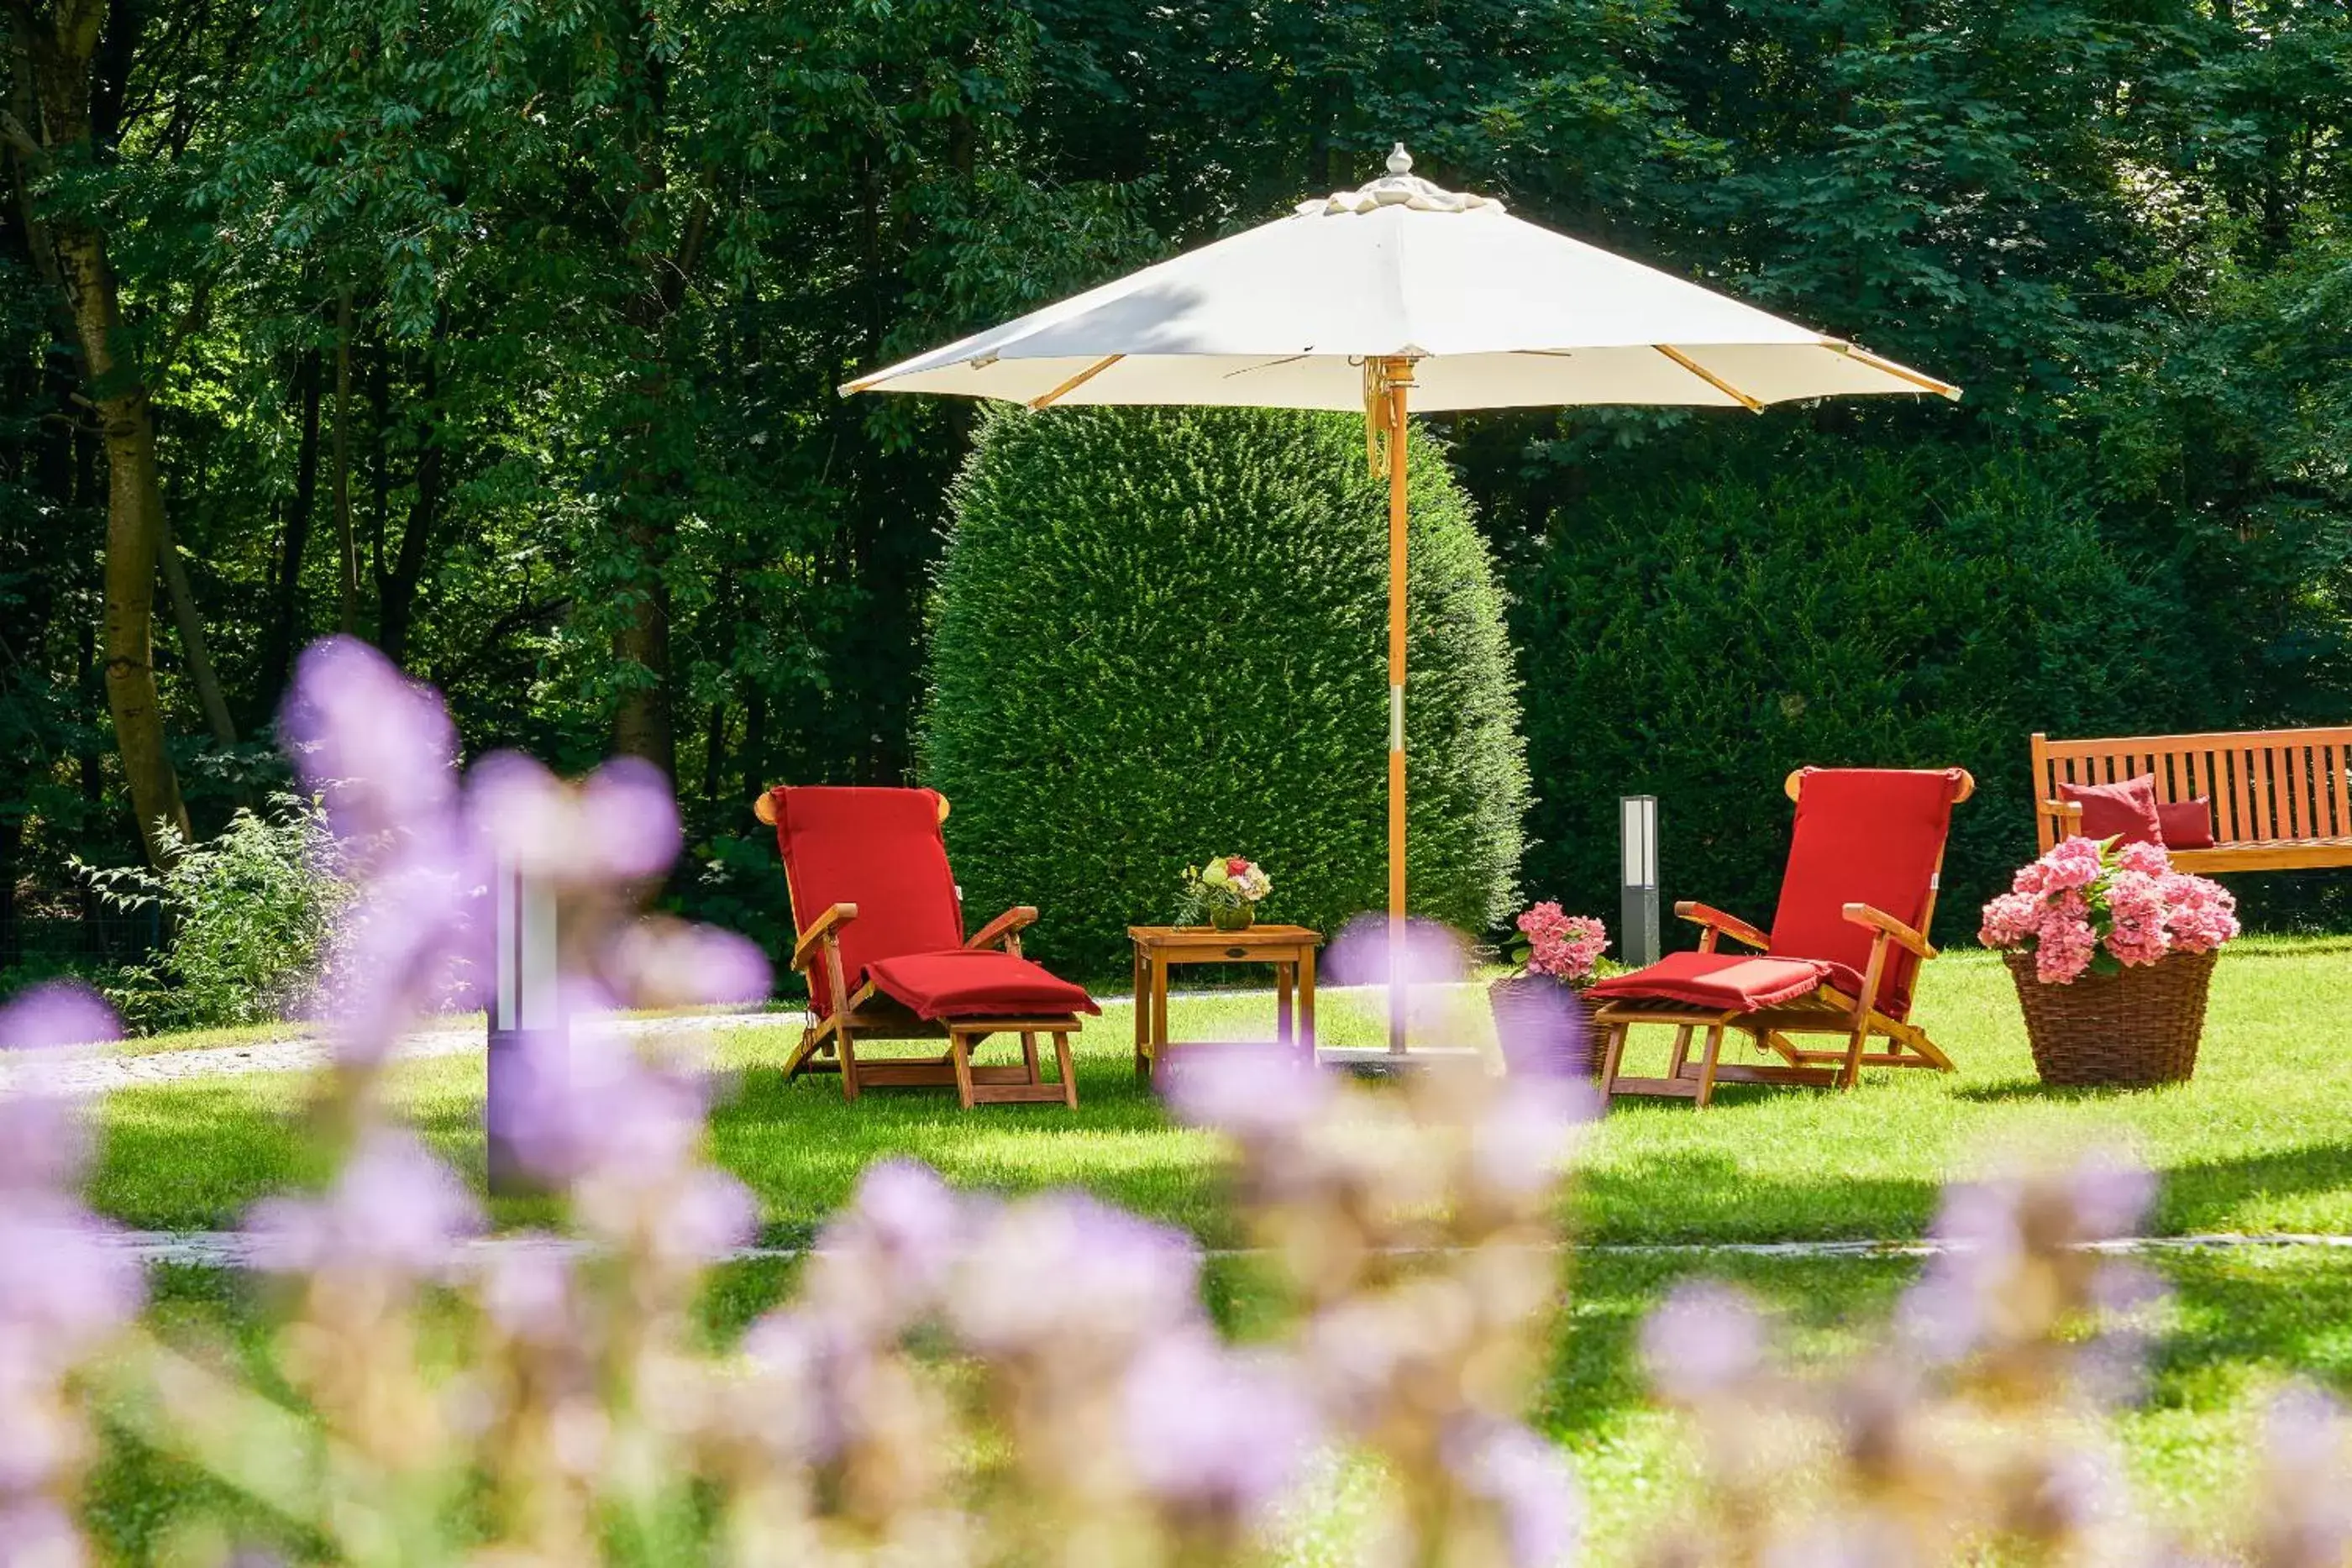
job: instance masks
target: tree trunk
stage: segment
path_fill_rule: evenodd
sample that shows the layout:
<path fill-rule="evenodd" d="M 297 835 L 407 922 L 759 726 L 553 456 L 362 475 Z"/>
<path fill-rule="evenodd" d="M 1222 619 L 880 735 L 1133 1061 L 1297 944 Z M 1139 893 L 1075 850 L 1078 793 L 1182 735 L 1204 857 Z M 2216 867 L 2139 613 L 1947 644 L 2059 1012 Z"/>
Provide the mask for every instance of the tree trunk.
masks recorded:
<path fill-rule="evenodd" d="M 415 599 L 427 569 L 445 495 L 446 452 L 436 437 L 435 426 L 443 414 L 438 403 L 438 353 L 446 327 L 437 322 L 431 343 L 426 348 L 412 419 L 416 443 L 414 498 L 396 553 L 388 569 L 379 563 L 377 588 L 379 612 L 379 647 L 394 664 L 404 665 L 414 622 Z"/>
<path fill-rule="evenodd" d="M 168 749 L 152 660 L 152 602 L 163 516 L 152 417 L 143 380 L 132 355 L 103 234 L 79 213 L 51 224 L 50 243 L 58 279 L 70 312 L 109 465 L 109 515 L 103 581 L 105 685 L 134 815 L 151 859 L 160 864 L 168 857 L 161 830 L 187 831 L 187 817 Z M 42 150 L 50 158 L 79 162 L 91 157 L 92 65 L 108 12 L 103 0 L 59 0 L 45 16 L 21 4 L 11 4 L 11 28 L 18 37 L 40 108 Z"/>
<path fill-rule="evenodd" d="M 352 374 L 352 292 L 348 284 L 338 290 L 336 312 L 336 366 L 332 469 L 332 506 L 341 555 L 339 630 L 347 636 L 358 633 L 360 566 L 351 507 L 349 419 Z"/>
<path fill-rule="evenodd" d="M 288 677 L 295 644 L 301 633 L 299 583 L 315 505 L 320 454 L 322 365 L 317 348 L 305 350 L 295 371 L 301 424 L 294 488 L 285 516 L 282 544 L 272 585 L 272 599 L 257 687 L 268 711 L 273 711 Z"/>
<path fill-rule="evenodd" d="M 181 651 L 210 729 L 223 746 L 235 746 L 237 737 L 205 638 L 201 618 L 184 567 L 179 559 L 166 517 L 158 509 L 158 554 L 181 643 Z"/>

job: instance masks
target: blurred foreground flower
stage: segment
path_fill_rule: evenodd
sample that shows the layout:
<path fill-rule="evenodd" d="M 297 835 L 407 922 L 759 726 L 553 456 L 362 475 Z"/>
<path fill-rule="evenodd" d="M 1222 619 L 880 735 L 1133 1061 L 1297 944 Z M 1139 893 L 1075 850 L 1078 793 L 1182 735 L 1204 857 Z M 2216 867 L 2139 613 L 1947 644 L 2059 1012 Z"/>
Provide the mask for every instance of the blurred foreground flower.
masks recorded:
<path fill-rule="evenodd" d="M 1567 1259 L 1556 1217 L 1591 1086 L 1559 1074 L 1501 1078 L 1471 1062 L 1377 1090 L 1213 1055 L 1174 1079 L 1178 1113 L 1231 1140 L 1238 1213 L 1283 1299 L 1251 1343 L 1229 1341 L 1204 1305 L 1204 1259 L 1192 1239 L 1076 1194 L 972 1197 L 912 1162 L 875 1163 L 802 1264 L 793 1297 L 719 1348 L 699 1317 L 715 1264 L 754 1233 L 753 1198 L 708 1157 L 709 1075 L 692 1056 L 639 1051 L 602 1023 L 614 1008 L 753 1000 L 767 991 L 765 961 L 741 938 L 637 913 L 678 846 L 677 812 L 659 778 L 626 761 L 571 784 L 522 758 L 491 757 L 463 776 L 440 703 L 362 644 L 337 639 L 307 653 L 285 728 L 365 878 L 318 1125 L 331 1174 L 254 1208 L 247 1230 L 278 1317 L 255 1358 L 135 1323 L 141 1280 L 73 1191 L 85 1158 L 80 1124 L 59 1101 L 0 1095 L 0 1568 L 78 1564 L 89 1556 L 76 1516 L 100 1398 L 110 1424 L 220 1484 L 176 1506 L 201 1514 L 226 1489 L 260 1504 L 175 1521 L 172 1549 L 190 1563 L 268 1560 L 231 1548 L 234 1529 L 268 1518 L 288 1558 L 368 1567 L 572 1568 L 595 1561 L 917 1568 L 1208 1568 L 1270 1560 L 1310 1478 L 1351 1457 L 1378 1467 L 1383 1507 L 1351 1555 L 1418 1568 L 1550 1568 L 1576 1558 L 1583 1511 L 1562 1451 L 1525 1418 L 1552 1357 Z M 2101 1423 L 2133 1381 L 2151 1281 L 2095 1247 L 2132 1230 L 2151 1194 L 2146 1175 L 2114 1161 L 1953 1188 L 1935 1227 L 1942 1250 L 1906 1297 L 1888 1346 L 1823 1379 L 1780 1372 L 1757 1309 L 1724 1287 L 1688 1286 L 1652 1318 L 1642 1344 L 1658 1390 L 1696 1426 L 1706 1490 L 1656 1553 L 1669 1563 L 1906 1564 L 2011 1554 L 2044 1562 L 2185 1563 L 2132 1513 Z M 394 1045 L 481 943 L 478 895 L 499 865 L 523 868 L 560 904 L 559 991 L 570 1027 L 520 1047 L 509 1145 L 557 1228 L 480 1240 L 487 1220 L 467 1182 L 385 1109 L 383 1076 Z M 2338 1563 L 2352 1535 L 2339 1416 L 2304 1392 L 2273 1411 L 2242 1556 L 2269 1568 Z M 0 1010 L 0 1042 L 47 1045 L 103 1038 L 111 1022 L 84 992 L 44 988 Z M 1405 967 L 1439 1006 L 1470 998 L 1457 937 L 1416 926 Z M 1369 926 L 1333 956 L 1363 981 L 1386 978 L 1385 931 Z"/>

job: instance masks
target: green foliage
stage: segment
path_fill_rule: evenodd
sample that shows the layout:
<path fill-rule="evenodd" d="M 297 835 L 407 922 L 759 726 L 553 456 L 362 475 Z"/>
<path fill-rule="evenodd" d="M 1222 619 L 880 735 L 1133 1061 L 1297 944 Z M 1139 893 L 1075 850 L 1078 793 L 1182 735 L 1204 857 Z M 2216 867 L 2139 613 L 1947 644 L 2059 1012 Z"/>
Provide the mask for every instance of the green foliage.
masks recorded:
<path fill-rule="evenodd" d="M 1696 898 L 1769 924 L 1788 846 L 1784 775 L 1801 766 L 1966 767 L 1979 792 L 1956 810 L 1937 925 L 1947 941 L 1973 933 L 1975 911 L 2034 852 L 2027 737 L 2198 728 L 2211 700 L 2173 606 L 2126 570 L 2099 540 L 2083 483 L 2045 459 L 1926 447 L 1902 456 L 1861 453 L 1834 473 L 1780 464 L 1761 446 L 1686 473 L 1633 468 L 1553 517 L 1541 568 L 1524 587 L 1514 619 L 1530 683 L 1529 745 L 1539 789 L 1527 874 L 1533 889 L 1573 909 L 1612 910 L 1617 882 L 1616 796 L 1653 792 L 1660 798 L 1661 875 L 1666 899 Z"/>
<path fill-rule="evenodd" d="M 1177 903 L 1183 867 L 1214 852 L 1257 860 L 1274 881 L 1260 917 L 1328 928 L 1385 902 L 1386 486 L 1367 473 L 1360 419 L 1274 411 L 1077 409 L 989 416 L 955 493 L 956 519 L 935 591 L 929 703 L 921 739 L 925 778 L 953 802 L 947 834 L 975 918 L 1019 902 L 1041 906 L 1033 951 L 1088 976 L 1116 972 L 1128 925 L 1165 920 Z M 1513 895 L 1527 782 L 1502 607 L 1486 551 L 1442 455 L 1423 434 L 1412 444 L 1408 719 L 1411 902 L 1414 911 L 1477 931 L 1500 917 Z"/>
<path fill-rule="evenodd" d="M 298 1016 L 321 988 L 334 983 L 331 970 L 341 919 L 351 902 L 351 887 L 342 872 L 343 852 L 315 803 L 295 796 L 278 796 L 267 814 L 239 808 L 220 835 L 209 841 L 174 844 L 178 858 L 161 874 L 134 867 L 88 872 L 105 900 L 123 909 L 161 906 L 172 933 L 167 950 L 157 963 L 124 968 L 106 993 L 132 1027 L 147 1030 L 255 1024 Z"/>

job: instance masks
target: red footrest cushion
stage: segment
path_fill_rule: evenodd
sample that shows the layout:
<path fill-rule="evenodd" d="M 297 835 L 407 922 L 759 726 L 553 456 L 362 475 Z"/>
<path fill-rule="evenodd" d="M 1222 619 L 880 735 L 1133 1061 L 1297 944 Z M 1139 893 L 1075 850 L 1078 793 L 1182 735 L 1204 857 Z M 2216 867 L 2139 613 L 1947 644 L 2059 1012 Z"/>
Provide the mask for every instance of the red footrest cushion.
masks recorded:
<path fill-rule="evenodd" d="M 1062 979 L 1032 961 L 996 949 L 954 949 L 895 956 L 869 963 L 866 973 L 878 988 L 925 1019 L 938 1020 L 1077 1013 L 1098 1014 L 1100 1009 L 1082 987 Z"/>
<path fill-rule="evenodd" d="M 1859 989 L 1860 978 L 1846 966 L 1825 960 L 1719 953 L 1673 953 L 1642 970 L 1594 983 L 1588 994 L 1605 1000 L 1667 1000 L 1701 1007 L 1746 1011 L 1774 1006 L 1807 995 L 1826 981 L 1850 992 Z"/>

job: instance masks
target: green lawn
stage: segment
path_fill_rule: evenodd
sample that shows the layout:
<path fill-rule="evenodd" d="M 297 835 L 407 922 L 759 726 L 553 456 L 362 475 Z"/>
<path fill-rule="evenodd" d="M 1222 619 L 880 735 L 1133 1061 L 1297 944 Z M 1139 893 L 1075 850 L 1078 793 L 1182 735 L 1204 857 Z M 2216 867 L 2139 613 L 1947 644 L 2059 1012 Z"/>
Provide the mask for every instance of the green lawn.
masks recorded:
<path fill-rule="evenodd" d="M 1898 1259 L 1811 1260 L 1742 1256 L 1585 1254 L 1574 1261 L 1555 1360 L 1535 1399 L 1533 1417 L 1572 1455 L 1589 1496 L 1595 1563 L 1622 1563 L 1691 1491 L 1682 1420 L 1647 1401 L 1633 1348 L 1640 1320 L 1677 1280 L 1700 1270 L 1737 1281 L 1774 1310 L 1785 1351 L 1801 1365 L 1847 1354 L 1876 1331 L 1916 1265 Z M 2141 1499 L 2191 1539 L 2208 1538 L 2242 1499 L 2242 1453 L 2262 1395 L 2292 1371 L 2352 1388 L 2352 1256 L 2321 1248 L 2280 1248 L 2225 1254 L 2171 1255 L 2155 1260 L 2176 1291 L 2175 1331 L 2157 1356 L 2149 1400 L 2120 1419 L 2120 1434 Z M 260 1541 L 272 1537 L 269 1519 L 193 1470 L 122 1439 L 110 1444 L 96 1481 L 92 1520 L 118 1561 L 144 1561 L 191 1502 L 229 1511 Z M 1349 1568 L 1359 1560 L 1351 1530 L 1381 1492 L 1376 1473 L 1341 1471 L 1284 1557 L 1288 1568 Z M 158 1270 L 156 1285 L 180 1331 L 206 1336 L 225 1318 L 248 1347 L 261 1338 L 246 1281 L 206 1270 Z M 723 1341 L 789 1290 L 793 1265 L 762 1261 L 730 1267 L 714 1278 L 707 1312 L 713 1335 Z M 1227 1320 L 1247 1320 L 1256 1303 L 1245 1268 L 1215 1262 L 1209 1276 L 1214 1308 Z"/>
<path fill-rule="evenodd" d="M 2243 941 L 2220 965 L 2199 1076 L 2190 1085 L 2132 1093 L 2042 1091 L 2034 1081 L 2007 973 L 1989 954 L 1958 952 L 1927 967 L 1918 1016 L 1960 1064 L 1957 1074 L 1881 1073 L 1852 1094 L 1731 1087 L 1704 1113 L 1674 1101 L 1622 1103 L 1591 1134 L 1573 1217 L 1584 1239 L 1612 1242 L 1906 1237 L 1923 1228 L 1942 1180 L 2007 1147 L 2067 1148 L 2102 1143 L 2128 1146 L 2165 1175 L 2158 1230 L 2352 1232 L 2352 1153 L 2338 1087 L 2340 1019 L 2352 1015 L 2352 938 Z M 785 1086 L 775 1071 L 796 1030 L 790 1020 L 721 1035 L 719 1060 L 738 1071 L 738 1090 L 713 1122 L 718 1155 L 761 1196 L 772 1240 L 803 1239 L 876 1156 L 906 1153 L 931 1162 L 959 1183 L 1015 1191 L 1070 1182 L 1220 1242 L 1231 1239 L 1218 1186 L 1219 1141 L 1171 1124 L 1130 1073 L 1131 1016 L 1122 1005 L 1091 1023 L 1080 1044 L 1081 1109 L 994 1107 L 961 1113 L 944 1092 L 874 1092 L 852 1109 L 829 1079 Z M 293 1075 L 257 1075 L 111 1095 L 97 1195 L 102 1207 L 131 1224 L 164 1229 L 224 1226 L 296 1170 L 294 1120 L 305 1086 Z M 478 1171 L 481 1060 L 466 1056 L 407 1064 L 395 1076 L 404 1107 L 457 1161 Z M 1272 1030 L 1269 999 L 1210 996 L 1181 998 L 1173 1007 L 1177 1032 L 1224 1037 Z M 1333 994 L 1321 1009 L 1327 1041 L 1370 1043 L 1379 1027 L 1361 999 Z M 1662 1060 L 1661 1030 L 1635 1049 Z"/>
<path fill-rule="evenodd" d="M 1916 1236 L 1940 1181 L 2003 1149 L 2127 1145 L 2164 1173 L 2158 1231 L 2352 1232 L 2352 1151 L 2335 1074 L 2340 1020 L 2352 1013 L 2352 939 L 2242 942 L 2220 967 L 2199 1078 L 2178 1089 L 2126 1094 L 2043 1092 L 2034 1083 L 2006 972 L 1988 954 L 1958 953 L 1929 967 L 1919 1016 L 1961 1064 L 1958 1074 L 1881 1077 L 1849 1096 L 1731 1088 L 1707 1113 L 1671 1102 L 1620 1106 L 1591 1132 L 1571 1216 L 1585 1239 L 1604 1243 Z M 877 1092 L 849 1108 L 831 1080 L 785 1087 L 773 1071 L 793 1036 L 791 1024 L 727 1032 L 717 1047 L 740 1081 L 714 1123 L 717 1154 L 761 1196 L 771 1240 L 803 1239 L 874 1157 L 911 1153 L 966 1185 L 1014 1191 L 1070 1182 L 1222 1243 L 1235 1239 L 1221 1189 L 1218 1140 L 1171 1125 L 1129 1071 L 1130 1014 L 1119 1007 L 1089 1028 L 1080 1062 L 1083 1109 L 992 1108 L 964 1114 L 943 1094 Z M 1689 1485 L 1677 1420 L 1644 1400 L 1631 1348 L 1637 1323 L 1676 1279 L 1699 1270 L 1734 1277 L 1774 1306 L 1800 1358 L 1835 1355 L 1875 1331 L 1916 1263 L 1900 1257 L 1827 1260 L 1598 1250 L 1573 1258 L 1557 1359 L 1536 1401 L 1537 1419 L 1575 1456 L 1591 1495 L 1600 1562 L 1621 1561 Z M 2313 1246 L 2157 1256 L 2178 1294 L 2176 1331 L 2161 1350 L 2152 1399 L 2121 1427 L 2143 1493 L 2195 1533 L 2230 1506 L 2256 1396 L 2289 1371 L 2352 1387 L 2352 1253 Z M 306 1086 L 285 1074 L 120 1092 L 106 1102 L 98 1202 L 129 1224 L 165 1228 L 227 1226 L 258 1195 L 301 1174 L 295 1124 Z M 125 1445 L 112 1449 L 101 1479 L 100 1519 L 120 1552 L 136 1559 L 201 1480 Z M 479 1171 L 480 1061 L 450 1057 L 406 1065 L 395 1074 L 401 1105 L 455 1160 Z M 1379 1493 L 1380 1478 L 1349 1471 L 1334 1479 L 1327 1511 L 1303 1528 L 1289 1558 L 1301 1568 L 1353 1562 L 1349 1522 Z M 793 1266 L 761 1262 L 721 1270 L 709 1307 L 714 1333 L 729 1334 L 786 1290 Z M 1177 1003 L 1178 1032 L 1220 1037 L 1271 1030 L 1265 998 L 1208 996 Z M 204 1316 L 243 1317 L 244 1284 L 217 1274 L 160 1270 L 165 1293 Z M 1326 997 L 1326 1040 L 1370 1044 L 1379 1026 L 1359 998 Z M 1221 1314 L 1246 1322 L 1255 1304 L 1245 1265 L 1218 1262 L 1211 1284 Z"/>

